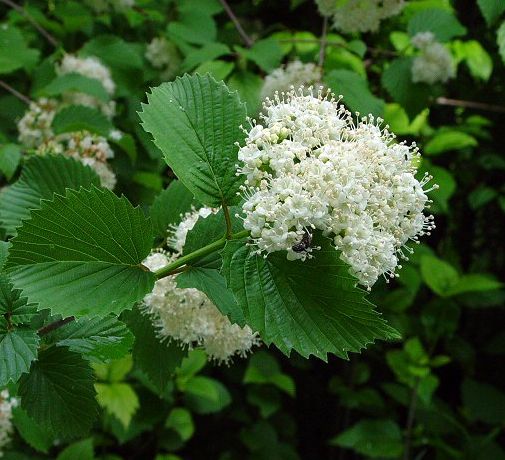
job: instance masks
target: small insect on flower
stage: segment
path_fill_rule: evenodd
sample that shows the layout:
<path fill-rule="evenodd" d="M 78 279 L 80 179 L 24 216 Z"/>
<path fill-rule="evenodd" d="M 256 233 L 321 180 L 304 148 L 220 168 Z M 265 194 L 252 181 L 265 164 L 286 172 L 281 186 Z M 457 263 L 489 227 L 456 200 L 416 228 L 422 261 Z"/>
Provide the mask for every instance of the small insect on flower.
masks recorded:
<path fill-rule="evenodd" d="M 312 239 L 313 238 L 311 233 L 306 230 L 305 231 L 302 238 L 300 242 L 297 243 L 292 246 L 292 250 L 297 253 L 306 252 L 311 247 Z"/>

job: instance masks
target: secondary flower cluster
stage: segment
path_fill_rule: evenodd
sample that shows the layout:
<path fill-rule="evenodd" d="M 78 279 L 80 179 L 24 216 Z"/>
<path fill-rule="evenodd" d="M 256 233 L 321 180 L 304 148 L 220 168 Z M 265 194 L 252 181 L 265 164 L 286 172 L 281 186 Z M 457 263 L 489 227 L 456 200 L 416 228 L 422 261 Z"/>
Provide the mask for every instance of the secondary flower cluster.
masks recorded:
<path fill-rule="evenodd" d="M 114 101 L 106 103 L 92 96 L 83 93 L 67 92 L 62 95 L 62 100 L 41 98 L 31 103 L 28 109 L 18 123 L 19 140 L 26 148 L 33 149 L 33 153 L 41 155 L 50 153 L 61 154 L 72 157 L 91 167 L 97 173 L 101 180 L 102 186 L 112 189 L 116 183 L 116 177 L 107 161 L 115 156 L 106 138 L 85 131 L 68 133 L 56 135 L 52 128 L 52 123 L 57 112 L 69 104 L 91 106 L 99 109 L 109 117 L 113 116 L 115 109 Z M 71 55 L 66 55 L 57 67 L 57 73 L 61 75 L 70 74 L 79 74 L 99 81 L 110 96 L 114 93 L 115 85 L 107 68 L 96 57 L 80 58 Z M 110 139 L 119 140 L 122 134 L 116 130 L 112 130 L 109 136 Z"/>
<path fill-rule="evenodd" d="M 341 259 L 350 265 L 350 272 L 365 286 L 370 288 L 380 276 L 393 277 L 400 259 L 412 250 L 405 245 L 434 228 L 432 216 L 422 214 L 429 201 L 423 186 L 432 178 L 426 175 L 420 182 L 416 178 L 416 164 L 419 154 L 417 147 L 394 142 L 394 135 L 381 126 L 382 120 L 369 116 L 355 120 L 331 94 L 320 91 L 315 95 L 302 88 L 265 101 L 261 124 L 252 123 L 244 146 L 239 149 L 239 174 L 246 175 L 243 210 L 244 228 L 249 230 L 259 252 L 266 254 L 286 250 L 288 259 L 305 259 L 313 249 L 310 244 L 312 233 L 317 230 L 330 237 L 341 254 Z"/>
<path fill-rule="evenodd" d="M 245 356 L 252 347 L 259 344 L 259 338 L 248 326 L 242 327 L 231 323 L 229 319 L 220 312 L 204 293 L 192 288 L 177 288 L 176 275 L 157 280 L 153 291 L 143 299 L 143 309 L 151 318 L 161 340 L 177 340 L 182 346 L 191 348 L 195 346 L 202 346 L 209 357 L 219 363 L 228 363 L 234 355 Z M 179 252 L 170 255 L 164 252 L 154 252 L 142 263 L 153 272 L 162 268 L 178 258 L 184 246 L 187 233 L 194 227 L 199 217 L 206 217 L 215 211 L 204 207 L 203 210 L 196 211 L 186 214 L 180 225 L 176 227 L 169 238 L 169 244 Z"/>
<path fill-rule="evenodd" d="M 163 80 L 169 80 L 175 76 L 181 63 L 181 59 L 176 47 L 164 37 L 154 37 L 148 45 L 146 46 L 145 57 L 150 64 L 155 68 L 161 70 L 160 78 Z"/>
<path fill-rule="evenodd" d="M 13 429 L 12 420 L 12 410 L 17 404 L 17 399 L 10 397 L 8 390 L 5 389 L 0 392 L 0 457 L 2 457 L 3 453 L 2 449 L 10 442 Z"/>
<path fill-rule="evenodd" d="M 306 63 L 296 60 L 274 70 L 268 75 L 265 78 L 261 93 L 261 99 L 274 96 L 276 92 L 280 92 L 289 91 L 293 86 L 297 88 L 301 86 L 310 86 L 316 84 L 321 81 L 322 75 L 321 68 L 312 63 Z"/>
<path fill-rule="evenodd" d="M 415 83 L 422 83 L 433 84 L 439 82 L 444 83 L 455 76 L 455 65 L 449 50 L 442 44 L 438 42 L 431 31 L 417 33 L 411 40 L 412 45 L 422 52 L 414 58 L 411 69 L 412 75 L 412 81 Z"/>
<path fill-rule="evenodd" d="M 323 16 L 332 17 L 333 27 L 337 30 L 345 33 L 366 32 L 374 32 L 378 30 L 381 21 L 385 19 L 400 13 L 405 3 L 404 0 L 348 0 L 344 1 L 330 0 L 316 0 L 320 12 Z"/>

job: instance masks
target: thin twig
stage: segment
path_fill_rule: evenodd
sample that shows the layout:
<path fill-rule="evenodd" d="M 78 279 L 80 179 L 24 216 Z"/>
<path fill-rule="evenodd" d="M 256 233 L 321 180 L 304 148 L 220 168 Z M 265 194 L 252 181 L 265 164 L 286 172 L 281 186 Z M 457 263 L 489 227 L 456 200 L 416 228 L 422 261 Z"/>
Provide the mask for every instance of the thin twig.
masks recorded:
<path fill-rule="evenodd" d="M 327 19 L 326 15 L 323 20 L 322 35 L 321 34 L 320 47 L 319 60 L 318 64 L 320 68 L 323 68 L 326 54 L 327 36 L 328 17 Z"/>
<path fill-rule="evenodd" d="M 412 434 L 415 418 L 417 407 L 418 395 L 418 391 L 420 383 L 420 379 L 417 379 L 413 389 L 412 389 L 407 420 L 405 436 L 404 451 L 403 460 L 410 460 L 410 454 L 412 442 Z"/>
<path fill-rule="evenodd" d="M 46 30 L 27 12 L 24 8 L 10 0 L 0 0 L 3 3 L 9 6 L 19 12 L 36 28 L 38 32 L 42 35 L 56 48 L 59 46 L 58 41 Z"/>
<path fill-rule="evenodd" d="M 438 97 L 435 102 L 440 105 L 453 106 L 458 107 L 471 108 L 481 110 L 501 113 L 505 113 L 505 107 L 496 105 L 479 102 L 462 100 L 453 99 L 442 97 Z"/>
<path fill-rule="evenodd" d="M 15 89 L 4 81 L 0 79 L 0 86 L 7 90 L 8 91 L 13 95 L 25 103 L 29 105 L 32 102 L 29 97 L 26 96 Z"/>
<path fill-rule="evenodd" d="M 238 19 L 228 4 L 226 0 L 220 0 L 220 2 L 229 17 L 234 24 L 237 30 L 245 44 L 249 48 L 254 44 L 254 40 L 247 34 L 241 25 Z"/>
<path fill-rule="evenodd" d="M 46 335 L 63 326 L 75 320 L 75 317 L 71 316 L 54 322 L 47 325 L 38 330 L 38 334 L 41 336 Z"/>

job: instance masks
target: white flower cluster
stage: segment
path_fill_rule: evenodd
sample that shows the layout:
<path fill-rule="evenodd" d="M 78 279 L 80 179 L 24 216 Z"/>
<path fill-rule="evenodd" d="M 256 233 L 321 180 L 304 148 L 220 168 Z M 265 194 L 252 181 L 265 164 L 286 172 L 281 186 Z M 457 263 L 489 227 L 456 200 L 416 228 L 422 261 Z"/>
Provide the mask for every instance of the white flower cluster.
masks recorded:
<path fill-rule="evenodd" d="M 437 41 L 433 33 L 429 32 L 421 32 L 415 35 L 411 40 L 412 45 L 420 50 L 420 54 L 414 58 L 411 69 L 412 75 L 412 81 L 415 83 L 422 83 L 433 84 L 439 82 L 444 83 L 455 76 L 456 71 L 454 62 L 448 49 L 442 44 Z"/>
<path fill-rule="evenodd" d="M 76 73 L 92 79 L 98 80 L 110 96 L 114 95 L 115 88 L 115 84 L 111 76 L 109 69 L 96 57 L 91 57 L 81 58 L 70 54 L 66 54 L 57 68 L 57 74 L 62 75 Z M 115 101 L 104 102 L 91 95 L 82 93 L 68 92 L 63 97 L 64 101 L 71 104 L 75 104 L 98 108 L 107 116 L 111 118 L 115 113 Z"/>
<path fill-rule="evenodd" d="M 335 29 L 345 33 L 366 32 L 374 32 L 378 30 L 381 21 L 385 19 L 400 13 L 405 3 L 404 0 L 348 0 L 342 1 L 332 0 L 316 0 L 320 13 L 325 16 L 332 17 L 333 25 Z"/>
<path fill-rule="evenodd" d="M 2 449 L 9 444 L 13 430 L 12 420 L 12 409 L 17 406 L 18 402 L 17 399 L 10 397 L 8 390 L 5 389 L 0 392 L 0 457 L 2 457 L 3 453 Z"/>
<path fill-rule="evenodd" d="M 405 244 L 434 229 L 433 217 L 422 214 L 429 201 L 423 187 L 431 179 L 428 175 L 419 182 L 415 177 L 418 152 L 416 147 L 394 142 L 394 135 L 381 126 L 382 120 L 369 116 L 355 121 L 333 96 L 319 91 L 317 97 L 302 89 L 265 101 L 261 124 L 253 124 L 246 139 L 246 145 L 240 148 L 238 173 L 246 175 L 244 214 L 244 228 L 249 230 L 259 252 L 267 254 L 272 252 L 286 250 L 288 259 L 304 259 L 311 256 L 311 233 L 316 229 L 332 239 L 335 246 L 341 253 L 341 259 L 350 265 L 350 271 L 362 285 L 370 288 L 381 275 L 393 277 L 400 258 L 411 251 Z"/>
<path fill-rule="evenodd" d="M 268 75 L 265 78 L 261 93 L 261 98 L 273 97 L 276 92 L 282 92 L 289 91 L 293 87 L 297 88 L 301 86 L 310 86 L 320 82 L 322 75 L 321 68 L 312 63 L 306 63 L 296 60 L 274 70 Z"/>
<path fill-rule="evenodd" d="M 58 107 L 58 102 L 53 99 L 42 98 L 35 101 L 31 102 L 28 109 L 19 121 L 17 125 L 19 133 L 18 139 L 25 147 L 33 148 L 50 139 L 54 134 L 51 127 L 52 122 Z"/>
<path fill-rule="evenodd" d="M 115 186 L 117 181 L 116 176 L 106 161 L 114 157 L 114 153 L 109 144 L 105 138 L 85 131 L 64 134 L 54 137 L 43 143 L 37 148 L 36 153 L 40 155 L 51 154 L 61 154 L 73 158 L 90 167 L 96 172 L 100 179 L 102 186 L 112 190 Z"/>
<path fill-rule="evenodd" d="M 181 63 L 181 59 L 175 45 L 167 40 L 165 37 L 154 37 L 148 45 L 146 46 L 145 57 L 154 68 L 162 70 L 160 77 L 167 80 L 175 76 Z"/>
<path fill-rule="evenodd" d="M 160 339 L 176 340 L 186 347 L 202 346 L 210 358 L 220 363 L 228 363 L 235 354 L 242 357 L 254 346 L 259 344 L 259 338 L 248 326 L 242 327 L 231 323 L 229 319 L 220 312 L 204 293 L 192 288 L 178 288 L 176 284 L 176 276 L 171 276 L 156 281 L 153 292 L 147 295 L 143 301 L 143 307 L 145 312 L 150 315 L 157 330 Z M 178 229 L 173 234 L 172 241 L 178 239 L 174 246 L 182 250 L 184 246 L 187 232 L 192 229 L 199 217 L 209 215 L 215 211 L 204 207 L 205 211 L 200 210 L 185 216 Z M 179 257 L 178 253 L 171 255 L 161 252 L 154 252 L 142 263 L 152 271 L 163 268 Z"/>

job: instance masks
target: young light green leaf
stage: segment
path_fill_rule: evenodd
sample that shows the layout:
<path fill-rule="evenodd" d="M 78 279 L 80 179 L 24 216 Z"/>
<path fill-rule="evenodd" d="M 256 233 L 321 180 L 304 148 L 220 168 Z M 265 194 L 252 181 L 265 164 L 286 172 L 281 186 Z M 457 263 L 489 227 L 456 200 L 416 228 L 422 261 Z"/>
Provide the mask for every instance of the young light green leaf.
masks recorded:
<path fill-rule="evenodd" d="M 321 246 L 312 259 L 304 261 L 287 261 L 284 253 L 272 254 L 266 259 L 255 253 L 255 249 L 241 241 L 228 242 L 223 252 L 224 261 L 222 271 L 242 310 L 247 323 L 253 330 L 258 331 L 267 344 L 273 343 L 288 356 L 293 349 L 306 358 L 312 354 L 325 361 L 329 352 L 346 359 L 349 351 L 357 352 L 377 339 L 399 338 L 399 334 L 385 322 L 374 309 L 373 305 L 365 299 L 365 292 L 356 286 L 356 280 L 348 274 L 348 266 L 339 259 L 339 255 L 326 238 L 318 238 L 317 245 Z"/>
<path fill-rule="evenodd" d="M 434 256 L 423 256 L 421 259 L 421 274 L 426 284 L 436 293 L 442 296 L 447 295 L 447 292 L 458 283 L 459 275 L 456 269 L 448 263 Z"/>
<path fill-rule="evenodd" d="M 94 188 L 90 190 L 68 191 L 66 196 L 55 195 L 53 201 L 44 201 L 40 210 L 32 211 L 31 218 L 18 229 L 18 234 L 12 241 L 7 267 L 14 286 L 21 289 L 30 302 L 38 303 L 41 309 L 48 308 L 55 314 L 60 314 L 65 317 L 86 315 L 103 316 L 130 308 L 154 287 L 154 275 L 140 264 L 151 250 L 153 238 L 151 224 L 140 208 L 134 208 L 125 197 L 118 198 L 112 191 Z"/>
<path fill-rule="evenodd" d="M 105 409 L 110 414 L 116 417 L 127 430 L 133 416 L 139 407 L 139 401 L 137 395 L 131 386 L 126 383 L 116 382 L 114 383 L 99 383 L 95 384 L 95 389 L 97 393 L 97 399 L 101 407 Z"/>
<path fill-rule="evenodd" d="M 55 434 L 64 438 L 70 438 L 84 435 L 89 431 L 98 413 L 93 384 L 93 375 L 88 363 L 76 353 L 70 351 L 63 347 L 51 347 L 39 353 L 39 359 L 32 364 L 29 374 L 21 378 L 19 389 L 19 394 L 21 398 L 21 407 L 38 423 L 43 424 Z"/>
<path fill-rule="evenodd" d="M 45 157 L 36 156 L 32 157 L 27 161 L 17 182 L 11 186 L 3 189 L 0 193 L 0 224 L 6 231 L 7 235 L 15 235 L 17 227 L 21 225 L 22 220 L 30 217 L 30 210 L 40 209 L 40 199 L 51 199 L 54 193 L 64 194 L 67 188 L 77 189 L 82 186 L 87 187 L 100 184 L 100 180 L 94 171 L 76 160 L 59 155 L 50 155 Z"/>
<path fill-rule="evenodd" d="M 193 434 L 195 429 L 193 421 L 191 414 L 187 409 L 180 407 L 174 407 L 171 411 L 165 423 L 165 428 L 170 428 L 177 432 L 180 437 L 183 441 L 187 441 L 191 438 Z"/>
<path fill-rule="evenodd" d="M 238 148 L 236 144 L 245 137 L 239 126 L 245 123 L 246 117 L 245 105 L 241 103 L 236 93 L 231 93 L 223 82 L 217 82 L 209 75 L 183 76 L 170 83 L 165 83 L 154 89 L 148 96 L 148 103 L 143 105 L 143 111 L 139 114 L 142 120 L 144 129 L 153 135 L 155 144 L 163 151 L 165 160 L 179 178 L 201 203 L 211 206 L 218 206 L 224 203 L 234 203 L 237 199 L 236 193 L 244 180 L 236 174 L 235 165 L 237 161 Z"/>
<path fill-rule="evenodd" d="M 500 26 L 497 31 L 497 38 L 498 50 L 502 60 L 505 64 L 505 20 Z"/>
<path fill-rule="evenodd" d="M 447 151 L 464 149 L 464 148 L 476 146 L 478 143 L 474 137 L 466 133 L 449 129 L 448 131 L 441 131 L 434 136 L 425 146 L 424 151 L 427 155 L 438 155 Z"/>

